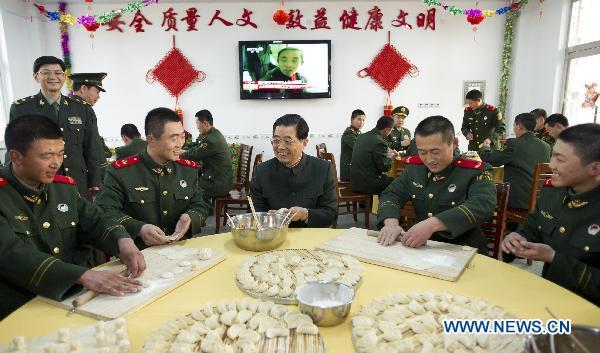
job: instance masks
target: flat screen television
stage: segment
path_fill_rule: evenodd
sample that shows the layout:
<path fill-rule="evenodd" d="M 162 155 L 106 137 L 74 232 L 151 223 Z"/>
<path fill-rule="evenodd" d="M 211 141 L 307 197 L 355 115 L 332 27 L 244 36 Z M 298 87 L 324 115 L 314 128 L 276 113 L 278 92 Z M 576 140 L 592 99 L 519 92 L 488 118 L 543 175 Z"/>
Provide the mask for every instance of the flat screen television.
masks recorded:
<path fill-rule="evenodd" d="M 273 40 L 271 41 L 239 41 L 240 99 L 298 99 L 331 98 L 331 40 Z"/>

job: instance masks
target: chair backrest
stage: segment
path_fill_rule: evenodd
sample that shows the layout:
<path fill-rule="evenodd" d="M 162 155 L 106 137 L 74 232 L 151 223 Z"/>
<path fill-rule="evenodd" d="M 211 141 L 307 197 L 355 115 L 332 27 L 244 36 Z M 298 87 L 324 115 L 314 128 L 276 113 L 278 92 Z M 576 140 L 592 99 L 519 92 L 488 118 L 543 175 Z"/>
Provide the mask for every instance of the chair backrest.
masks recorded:
<path fill-rule="evenodd" d="M 506 224 L 506 214 L 508 202 L 508 197 L 510 189 L 510 185 L 507 183 L 496 183 L 497 195 L 497 200 L 493 215 L 489 221 L 482 224 L 481 227 L 482 231 L 486 237 L 488 242 L 489 255 L 499 260 L 500 252 L 500 246 L 505 232 Z"/>
<path fill-rule="evenodd" d="M 333 177 L 336 189 L 336 195 L 340 195 L 339 185 L 338 182 L 337 175 L 337 171 L 335 159 L 333 153 L 321 152 L 318 154 L 319 158 L 329 161 L 332 165 L 332 169 Z"/>
<path fill-rule="evenodd" d="M 238 156 L 238 168 L 237 175 L 236 180 L 237 178 L 236 184 L 247 186 L 250 178 L 251 157 L 252 157 L 253 146 L 249 145 L 241 144 Z"/>
<path fill-rule="evenodd" d="M 320 155 L 321 152 L 327 153 L 327 148 L 325 143 L 321 143 L 316 145 L 316 154 L 318 158 L 323 158 Z"/>
<path fill-rule="evenodd" d="M 254 161 L 254 163 L 252 169 L 252 177 L 254 177 L 255 172 L 258 165 L 260 165 L 263 161 L 263 152 L 260 152 L 262 153 L 256 155 Z"/>
<path fill-rule="evenodd" d="M 546 179 L 550 178 L 552 176 L 552 172 L 549 163 L 538 163 L 536 166 L 533 178 L 529 201 L 528 213 L 532 213 L 534 211 L 539 193 L 542 186 Z"/>
<path fill-rule="evenodd" d="M 399 176 L 406 167 L 406 158 L 407 157 L 403 156 L 402 157 L 393 159 L 393 167 L 392 165 L 393 171 L 393 176 L 394 178 Z"/>

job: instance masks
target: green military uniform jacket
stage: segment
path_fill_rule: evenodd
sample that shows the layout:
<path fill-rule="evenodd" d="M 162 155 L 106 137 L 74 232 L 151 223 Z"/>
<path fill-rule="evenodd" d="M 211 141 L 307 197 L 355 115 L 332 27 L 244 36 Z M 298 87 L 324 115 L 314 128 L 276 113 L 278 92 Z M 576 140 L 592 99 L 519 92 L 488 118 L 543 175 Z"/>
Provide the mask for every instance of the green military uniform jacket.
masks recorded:
<path fill-rule="evenodd" d="M 394 127 L 391 132 L 386 139 L 389 143 L 389 147 L 399 152 L 404 151 L 404 152 L 408 150 L 410 145 L 408 146 L 402 146 L 402 142 L 406 138 L 411 141 L 411 131 L 403 127 L 398 128 Z"/>
<path fill-rule="evenodd" d="M 468 148 L 469 151 L 478 151 L 481 144 L 488 138 L 492 141 L 492 149 L 500 149 L 499 137 L 505 135 L 505 124 L 502 115 L 497 108 L 490 105 L 482 104 L 479 108 L 475 109 L 468 107 L 465 109 L 461 129 L 462 133 L 466 136 L 469 131 L 473 134 L 473 140 L 469 141 Z"/>
<path fill-rule="evenodd" d="M 361 130 L 356 130 L 350 126 L 343 133 L 341 139 L 340 171 L 340 180 L 346 181 L 350 181 L 350 174 L 351 166 L 354 144 L 357 138 L 361 134 Z"/>
<path fill-rule="evenodd" d="M 21 115 L 29 113 L 37 113 L 47 116 L 56 123 L 64 134 L 65 146 L 64 158 L 60 173 L 75 179 L 81 195 L 87 195 L 87 189 L 93 187 L 99 187 L 101 183 L 101 168 L 107 165 L 98 131 L 96 115 L 90 105 L 77 98 L 61 96 L 58 118 L 54 109 L 40 91 L 37 95 L 17 100 L 10 107 L 10 121 Z"/>
<path fill-rule="evenodd" d="M 491 178 L 491 165 L 473 160 L 458 158 L 440 173 L 435 174 L 430 172 L 418 156 L 408 157 L 406 170 L 381 194 L 378 216 L 378 227 L 383 227 L 384 220 L 388 218 L 400 219 L 400 213 L 406 202 L 411 201 L 416 211 L 415 224 L 429 217 L 436 217 L 445 224 L 448 230 L 443 232 L 434 233 L 430 240 L 441 241 L 475 247 L 483 254 L 487 253 L 487 242 L 485 236 L 481 231 L 480 225 L 492 217 L 496 203 L 496 188 Z"/>
<path fill-rule="evenodd" d="M 181 215 L 187 213 L 192 220 L 190 228 L 186 236 L 198 234 L 204 224 L 209 211 L 209 205 L 204 201 L 203 196 L 198 184 L 197 163 L 182 158 L 175 162 L 170 161 L 162 165 L 154 162 L 145 151 L 137 155 L 116 161 L 108 168 L 103 187 L 95 200 L 97 204 L 115 223 L 123 225 L 135 241 L 139 248 L 147 247 L 138 234 L 144 224 L 152 224 L 162 229 L 167 236 L 175 232 L 175 227 Z"/>
<path fill-rule="evenodd" d="M 11 169 L 11 163 L 7 163 L 0 171 L 0 320 L 38 294 L 59 301 L 81 289 L 75 282 L 89 268 L 75 264 L 80 262 L 80 249 L 83 244 L 92 245 L 112 255 L 118 254 L 118 239 L 128 237 L 126 230 L 120 225 L 110 224 L 98 208 L 81 197 L 72 178 L 58 175 L 54 178 L 54 182 L 35 189 L 26 186 L 15 177 Z M 87 256 L 86 250 L 82 255 Z"/>
<path fill-rule="evenodd" d="M 527 132 L 517 138 L 511 138 L 506 141 L 506 148 L 502 151 L 493 151 L 489 148 L 483 148 L 479 153 L 482 160 L 491 164 L 496 167 L 504 165 L 504 181 L 510 184 L 508 207 L 513 208 L 528 209 L 533 177 L 537 163 L 548 163 L 550 158 L 550 149 L 549 145 L 536 138 L 533 132 Z"/>
<path fill-rule="evenodd" d="M 146 150 L 147 146 L 147 142 L 145 140 L 138 138 L 134 138 L 129 145 L 122 146 L 116 148 L 115 152 L 117 160 L 125 158 L 141 153 Z"/>
<path fill-rule="evenodd" d="M 292 222 L 289 227 L 323 228 L 332 226 L 336 216 L 337 203 L 335 183 L 331 163 L 303 153 L 299 163 L 292 168 L 285 166 L 274 157 L 258 166 L 251 181 L 251 194 L 256 211 L 262 212 L 296 206 L 308 209 L 309 213 L 307 222 L 300 221 Z"/>
<path fill-rule="evenodd" d="M 363 134 L 357 137 L 352 155 L 351 172 L 352 191 L 365 193 L 378 194 L 382 192 L 393 179 L 384 174 L 392 167 L 392 161 L 388 156 L 387 152 L 389 147 L 387 141 L 382 138 L 378 130 L 375 128 L 370 131 Z"/>
<path fill-rule="evenodd" d="M 534 134 L 537 138 L 546 143 L 550 146 L 550 149 L 552 149 L 556 141 L 556 140 L 547 134 L 545 129 L 543 128 L 538 130 L 534 130 Z"/>
<path fill-rule="evenodd" d="M 233 175 L 231 157 L 229 147 L 224 137 L 219 130 L 213 127 L 202 137 L 197 146 L 182 154 L 182 157 L 201 163 L 201 170 L 199 180 L 199 185 L 204 191 L 206 197 L 212 198 L 227 195 L 233 186 Z"/>
<path fill-rule="evenodd" d="M 580 295 L 597 305 L 600 305 L 600 213 L 598 209 L 600 202 L 600 187 L 581 194 L 573 194 L 569 188 L 563 187 L 553 187 L 549 179 L 540 192 L 535 211 L 528 216 L 525 222 L 518 232 L 530 242 L 543 243 L 548 245 L 554 249 L 555 255 L 552 263 L 545 263 L 542 273 L 543 277 Z M 507 256 L 509 260 L 515 256 Z"/>

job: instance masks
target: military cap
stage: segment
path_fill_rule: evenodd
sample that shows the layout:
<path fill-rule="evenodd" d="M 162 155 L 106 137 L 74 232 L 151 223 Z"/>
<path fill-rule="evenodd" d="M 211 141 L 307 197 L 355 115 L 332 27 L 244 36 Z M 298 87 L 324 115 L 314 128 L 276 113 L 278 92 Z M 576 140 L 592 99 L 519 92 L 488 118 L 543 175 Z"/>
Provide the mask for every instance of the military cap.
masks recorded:
<path fill-rule="evenodd" d="M 394 108 L 391 113 L 392 116 L 396 114 L 405 116 L 406 118 L 409 114 L 409 110 L 407 107 L 403 106 L 399 106 L 395 108 Z"/>
<path fill-rule="evenodd" d="M 76 73 L 69 76 L 69 77 L 74 83 L 78 83 L 88 85 L 94 86 L 103 92 L 106 92 L 102 85 L 102 80 L 108 75 L 105 73 Z"/>

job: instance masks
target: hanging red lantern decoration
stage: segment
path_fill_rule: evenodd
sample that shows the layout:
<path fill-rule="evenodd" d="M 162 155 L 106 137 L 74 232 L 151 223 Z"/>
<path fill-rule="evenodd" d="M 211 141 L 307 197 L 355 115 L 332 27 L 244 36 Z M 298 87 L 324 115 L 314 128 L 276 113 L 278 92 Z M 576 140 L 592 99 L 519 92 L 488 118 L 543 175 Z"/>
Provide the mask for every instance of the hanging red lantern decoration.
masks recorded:
<path fill-rule="evenodd" d="M 279 25 L 283 25 L 288 22 L 289 17 L 288 13 L 285 11 L 280 9 L 275 12 L 273 16 L 273 20 Z"/>
<path fill-rule="evenodd" d="M 473 25 L 477 25 L 481 23 L 484 19 L 484 16 L 482 15 L 470 15 L 468 16 L 467 17 L 467 21 Z"/>
<path fill-rule="evenodd" d="M 100 26 L 100 24 L 96 22 L 88 24 L 84 24 L 84 28 L 85 27 L 87 31 L 91 32 L 95 32 Z"/>

